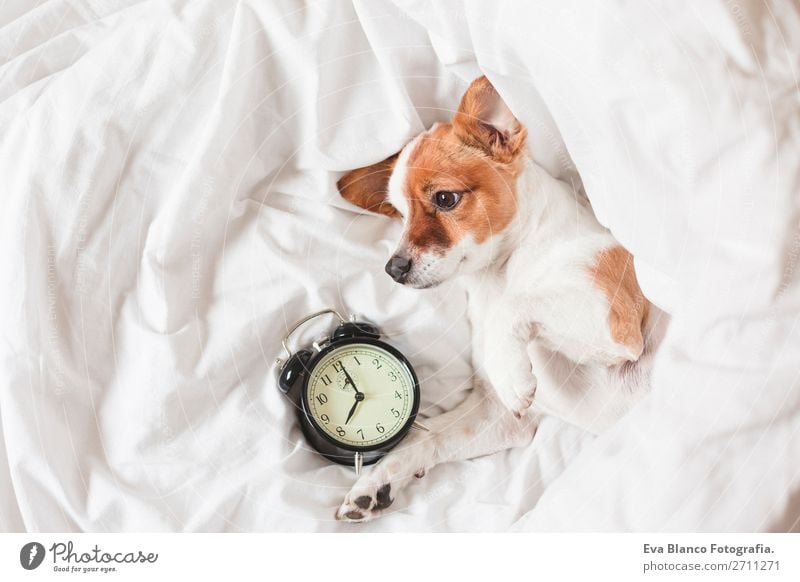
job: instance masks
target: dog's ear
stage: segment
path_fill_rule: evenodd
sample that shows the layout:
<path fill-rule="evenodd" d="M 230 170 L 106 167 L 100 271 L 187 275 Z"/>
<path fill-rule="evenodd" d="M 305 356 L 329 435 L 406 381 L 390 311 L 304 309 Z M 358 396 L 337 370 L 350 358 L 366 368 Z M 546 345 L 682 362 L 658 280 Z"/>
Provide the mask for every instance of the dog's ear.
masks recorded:
<path fill-rule="evenodd" d="M 527 132 L 510 110 L 486 77 L 482 76 L 473 81 L 463 96 L 453 120 L 453 127 L 459 138 L 468 145 L 479 148 L 503 163 L 512 162 L 524 148 Z"/>
<path fill-rule="evenodd" d="M 388 182 L 399 154 L 395 154 L 387 159 L 369 166 L 351 171 L 344 175 L 337 183 L 338 190 L 346 200 L 362 208 L 394 218 L 400 218 L 401 214 L 397 210 L 388 200 Z"/>

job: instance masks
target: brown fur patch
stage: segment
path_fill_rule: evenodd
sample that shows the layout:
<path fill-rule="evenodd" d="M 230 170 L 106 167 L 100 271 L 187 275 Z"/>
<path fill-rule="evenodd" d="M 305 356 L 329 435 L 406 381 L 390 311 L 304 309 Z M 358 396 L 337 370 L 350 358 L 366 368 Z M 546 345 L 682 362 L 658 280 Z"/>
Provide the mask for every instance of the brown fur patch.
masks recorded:
<path fill-rule="evenodd" d="M 367 167 L 354 170 L 346 174 L 337 182 L 337 186 L 342 196 L 350 202 L 362 208 L 394 218 L 400 218 L 400 213 L 387 201 L 388 193 L 388 182 L 398 156 L 396 154 L 387 159 Z"/>
<path fill-rule="evenodd" d="M 603 249 L 596 257 L 595 262 L 590 269 L 595 285 L 603 291 L 609 302 L 609 324 L 612 338 L 615 342 L 628 348 L 638 357 L 644 348 L 643 329 L 649 309 L 649 305 L 640 288 L 636 277 L 632 255 L 620 245 Z"/>
<path fill-rule="evenodd" d="M 458 137 L 451 124 L 439 124 L 420 139 L 407 161 L 406 188 L 409 206 L 408 242 L 419 249 L 446 249 L 471 234 L 477 243 L 481 243 L 491 236 L 504 230 L 514 217 L 516 210 L 516 179 L 521 169 L 519 163 L 502 163 L 483 152 L 465 143 Z M 440 191 L 462 192 L 462 199 L 456 207 L 449 211 L 437 210 L 433 204 L 433 196 Z"/>

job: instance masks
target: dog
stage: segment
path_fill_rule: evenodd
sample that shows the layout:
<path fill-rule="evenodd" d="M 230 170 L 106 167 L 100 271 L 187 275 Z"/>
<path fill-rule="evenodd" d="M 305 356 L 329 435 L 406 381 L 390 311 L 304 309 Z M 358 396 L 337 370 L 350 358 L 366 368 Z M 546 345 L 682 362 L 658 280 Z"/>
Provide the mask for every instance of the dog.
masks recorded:
<path fill-rule="evenodd" d="M 421 290 L 458 276 L 467 287 L 475 383 L 467 399 L 451 411 L 425 421 L 430 431 L 416 431 L 359 479 L 335 514 L 338 520 L 365 522 L 384 513 L 401 489 L 439 463 L 475 457 L 527 444 L 534 438 L 539 413 L 549 413 L 597 434 L 621 418 L 648 390 L 653 357 L 666 329 L 667 317 L 646 299 L 638 285 L 632 257 L 596 219 L 586 197 L 554 178 L 533 161 L 527 146 L 527 132 L 485 76 L 470 84 L 450 123 L 438 123 L 386 160 L 345 174 L 336 184 L 342 197 L 360 207 L 404 222 L 403 236 L 384 270 L 398 283 Z"/>

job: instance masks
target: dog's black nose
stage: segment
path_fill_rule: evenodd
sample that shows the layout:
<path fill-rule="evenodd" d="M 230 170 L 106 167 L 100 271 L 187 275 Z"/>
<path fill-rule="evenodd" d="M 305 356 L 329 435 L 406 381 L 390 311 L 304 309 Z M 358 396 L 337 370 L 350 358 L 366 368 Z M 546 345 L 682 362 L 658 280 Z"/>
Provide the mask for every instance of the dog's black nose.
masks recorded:
<path fill-rule="evenodd" d="M 387 263 L 384 270 L 397 282 L 402 283 L 405 279 L 407 274 L 411 268 L 411 260 L 405 257 L 398 255 L 394 255 Z"/>

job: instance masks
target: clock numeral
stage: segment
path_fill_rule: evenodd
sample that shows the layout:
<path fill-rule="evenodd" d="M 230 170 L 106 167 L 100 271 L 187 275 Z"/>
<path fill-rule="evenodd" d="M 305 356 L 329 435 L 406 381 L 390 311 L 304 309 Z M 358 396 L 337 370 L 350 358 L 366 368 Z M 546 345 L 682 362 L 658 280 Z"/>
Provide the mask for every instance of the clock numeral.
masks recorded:
<path fill-rule="evenodd" d="M 382 368 L 382 364 L 380 362 L 377 358 L 373 358 L 373 363 L 376 367 L 376 369 L 380 369 Z"/>
<path fill-rule="evenodd" d="M 360 366 L 361 364 L 360 360 L 358 359 L 356 355 L 353 355 L 353 358 L 358 365 Z"/>
<path fill-rule="evenodd" d="M 329 416 L 326 414 L 322 414 L 320 417 L 324 424 L 329 424 L 330 420 Z"/>
<path fill-rule="evenodd" d="M 327 374 L 321 377 L 321 379 L 324 385 L 327 386 L 331 385 L 332 381 Z"/>
<path fill-rule="evenodd" d="M 393 382 L 397 381 L 398 377 L 394 371 L 389 371 L 388 375 L 391 379 L 392 383 Z"/>
<path fill-rule="evenodd" d="M 362 440 L 365 440 L 364 433 L 363 434 L 363 429 L 360 429 L 356 432 L 359 434 L 360 434 Z"/>
<path fill-rule="evenodd" d="M 321 393 L 316 396 L 316 400 L 318 401 L 320 405 L 324 405 L 328 402 L 328 398 L 326 394 L 322 393 Z"/>
<path fill-rule="evenodd" d="M 342 372 L 343 370 L 343 366 L 341 360 L 334 362 L 333 367 L 336 372 Z"/>
<path fill-rule="evenodd" d="M 337 434 L 342 437 L 346 435 L 346 432 L 341 426 L 337 426 L 335 430 L 336 430 Z"/>
<path fill-rule="evenodd" d="M 381 434 L 385 432 L 385 428 L 379 423 L 377 423 L 376 426 L 376 430 Z"/>
<path fill-rule="evenodd" d="M 395 418 L 399 418 L 401 413 L 394 408 L 391 408 L 391 412 L 392 414 Z"/>
<path fill-rule="evenodd" d="M 394 396 L 395 394 L 395 398 L 403 400 L 402 399 L 402 395 L 397 391 L 395 391 Z"/>

